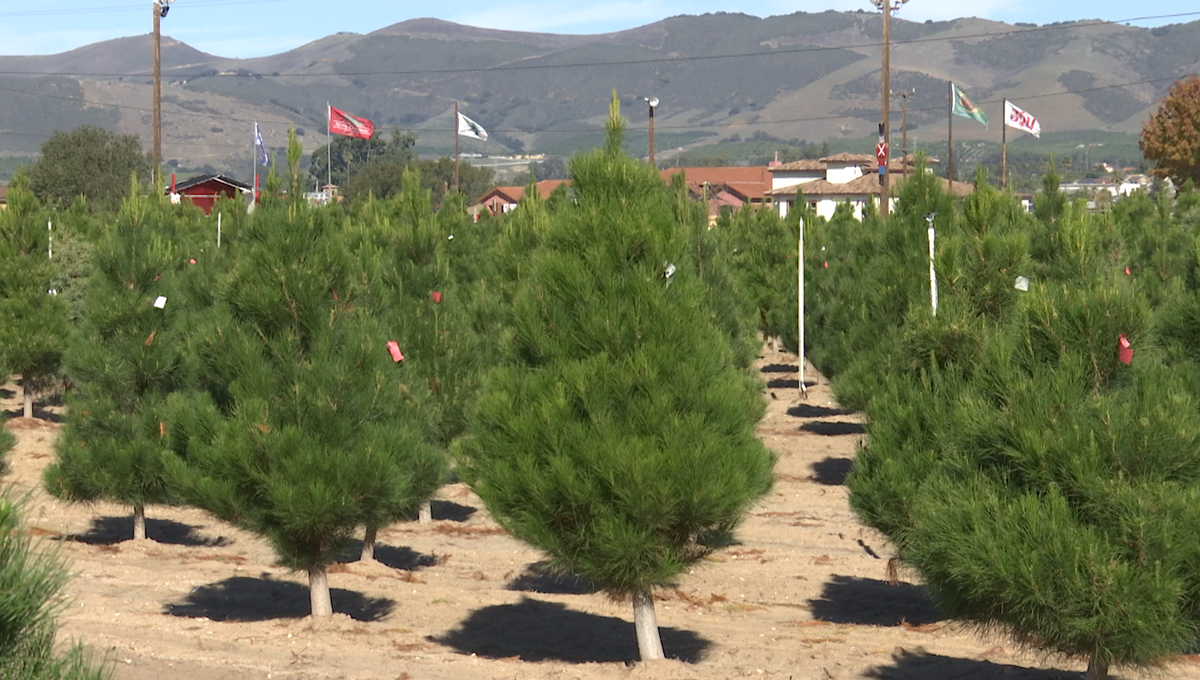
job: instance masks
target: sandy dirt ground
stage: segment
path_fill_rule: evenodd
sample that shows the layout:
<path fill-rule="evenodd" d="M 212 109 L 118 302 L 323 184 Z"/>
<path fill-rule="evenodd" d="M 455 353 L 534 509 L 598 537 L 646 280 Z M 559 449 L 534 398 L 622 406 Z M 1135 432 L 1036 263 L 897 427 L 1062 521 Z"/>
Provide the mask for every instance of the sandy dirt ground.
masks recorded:
<path fill-rule="evenodd" d="M 863 433 L 861 416 L 838 408 L 824 379 L 808 369 L 808 398 L 800 397 L 795 356 L 767 352 L 757 365 L 763 372 L 768 413 L 757 431 L 779 457 L 775 486 L 737 531 L 738 544 L 711 557 L 658 596 L 657 613 L 668 661 L 638 663 L 631 608 L 570 579 L 547 574 L 541 554 L 502 532 L 467 486 L 455 483 L 438 491 L 432 524 L 403 523 L 381 532 L 376 564 L 361 564 L 350 555 L 329 574 L 335 615 L 319 622 L 309 619 L 306 578 L 275 565 L 267 542 L 189 508 L 149 507 L 147 541 L 131 542 L 130 508 L 112 504 L 64 505 L 39 490 L 40 471 L 51 460 L 63 413 L 61 406 L 40 407 L 37 420 L 19 418 L 19 388 L 10 382 L 0 393 L 7 426 L 20 437 L 2 482 L 31 493 L 26 520 L 48 545 L 60 547 L 75 575 L 67 589 L 69 603 L 61 618 L 63 639 L 82 641 L 113 664 L 117 680 L 371 679 L 428 680 L 659 678 L 674 680 L 741 678 L 812 679 L 874 678 L 883 680 L 956 678 L 1050 680 L 1080 677 L 1083 664 L 1019 651 L 1005 638 L 984 636 L 941 617 L 913 576 L 902 571 L 899 585 L 886 584 L 890 547 L 880 534 L 861 525 L 848 505 L 844 481 Z M 1179 657 L 1159 670 L 1164 677 L 1200 679 L 1200 657 Z"/>

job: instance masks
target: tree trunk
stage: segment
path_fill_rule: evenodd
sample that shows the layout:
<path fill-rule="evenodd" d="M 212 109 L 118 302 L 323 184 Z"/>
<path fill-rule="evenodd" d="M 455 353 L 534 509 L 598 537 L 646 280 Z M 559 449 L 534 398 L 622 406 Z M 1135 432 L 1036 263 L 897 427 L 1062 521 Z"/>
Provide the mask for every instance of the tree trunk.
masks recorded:
<path fill-rule="evenodd" d="M 309 569 L 311 615 L 315 617 L 320 616 L 328 616 L 332 614 L 332 609 L 326 569 L 322 566 Z"/>
<path fill-rule="evenodd" d="M 360 555 L 360 561 L 366 562 L 375 560 L 375 547 L 377 536 L 377 528 L 372 526 L 367 525 Z"/>
<path fill-rule="evenodd" d="M 418 520 L 420 524 L 432 523 L 432 518 L 431 501 L 427 500 L 419 506 L 419 515 Z"/>
<path fill-rule="evenodd" d="M 33 418 L 33 396 L 30 385 L 30 379 L 26 376 L 22 379 L 23 385 L 24 409 L 24 418 Z"/>
<path fill-rule="evenodd" d="M 1099 659 L 1095 652 L 1090 658 L 1087 671 L 1085 676 L 1085 680 L 1105 680 L 1108 676 L 1108 663 Z"/>
<path fill-rule="evenodd" d="M 637 591 L 633 594 L 634 622 L 640 657 L 642 661 L 664 658 L 659 631 L 656 618 L 654 601 L 651 592 L 647 589 Z"/>
<path fill-rule="evenodd" d="M 136 504 L 133 509 L 133 540 L 146 540 L 145 517 L 145 510 L 144 505 Z"/>

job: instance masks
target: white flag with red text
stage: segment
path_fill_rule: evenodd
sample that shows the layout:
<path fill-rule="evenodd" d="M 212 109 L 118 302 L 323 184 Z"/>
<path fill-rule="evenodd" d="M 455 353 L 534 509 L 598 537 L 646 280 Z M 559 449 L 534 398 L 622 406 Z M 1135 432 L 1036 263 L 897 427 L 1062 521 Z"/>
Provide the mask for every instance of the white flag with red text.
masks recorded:
<path fill-rule="evenodd" d="M 1028 132 L 1036 137 L 1040 137 L 1040 124 L 1036 118 L 1016 105 L 1009 101 L 1005 101 L 1005 125 Z"/>

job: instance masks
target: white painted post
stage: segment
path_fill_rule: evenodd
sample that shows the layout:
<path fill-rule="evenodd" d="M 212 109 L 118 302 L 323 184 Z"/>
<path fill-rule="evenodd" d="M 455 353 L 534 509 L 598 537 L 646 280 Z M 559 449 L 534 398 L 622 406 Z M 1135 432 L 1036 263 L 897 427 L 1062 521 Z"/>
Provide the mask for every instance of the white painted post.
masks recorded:
<path fill-rule="evenodd" d="M 52 221 L 47 221 L 47 227 L 49 235 L 48 248 L 48 259 L 52 259 Z"/>
<path fill-rule="evenodd" d="M 930 219 L 930 225 L 928 229 L 929 259 L 930 287 L 932 311 L 933 315 L 936 316 L 938 304 L 938 295 L 936 275 L 934 259 L 935 251 L 935 230 Z"/>
<path fill-rule="evenodd" d="M 807 394 L 805 380 L 805 334 L 804 323 L 805 305 L 804 282 L 804 220 L 801 216 L 798 227 L 798 339 L 799 385 L 801 396 L 806 398 Z"/>
<path fill-rule="evenodd" d="M 217 236 L 216 245 L 218 249 L 220 247 L 221 235 L 221 218 L 222 216 L 220 212 L 218 213 L 217 228 Z"/>

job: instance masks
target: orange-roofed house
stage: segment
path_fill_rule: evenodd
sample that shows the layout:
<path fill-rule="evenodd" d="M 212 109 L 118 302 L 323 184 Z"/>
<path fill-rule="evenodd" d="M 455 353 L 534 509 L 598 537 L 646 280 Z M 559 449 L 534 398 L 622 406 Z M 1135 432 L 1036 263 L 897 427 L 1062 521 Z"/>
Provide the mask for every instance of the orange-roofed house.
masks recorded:
<path fill-rule="evenodd" d="M 495 215 L 505 213 L 515 208 L 524 196 L 526 187 L 522 186 L 497 186 L 479 198 L 478 203 Z M 544 200 L 549 197 L 552 192 L 560 186 L 565 185 L 570 186 L 570 180 L 556 179 L 537 181 L 536 186 L 539 198 Z"/>

